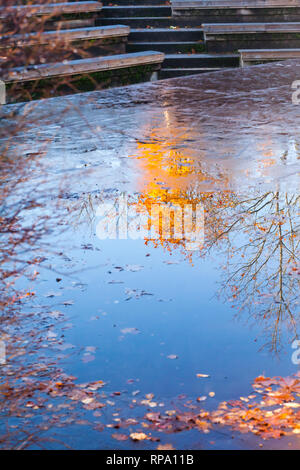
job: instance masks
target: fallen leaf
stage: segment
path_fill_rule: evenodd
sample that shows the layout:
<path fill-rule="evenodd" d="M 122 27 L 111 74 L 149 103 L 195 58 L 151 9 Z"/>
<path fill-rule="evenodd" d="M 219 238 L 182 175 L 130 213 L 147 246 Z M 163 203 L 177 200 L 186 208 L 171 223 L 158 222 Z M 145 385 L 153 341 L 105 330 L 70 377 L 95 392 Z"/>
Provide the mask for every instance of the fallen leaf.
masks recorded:
<path fill-rule="evenodd" d="M 175 450 L 175 448 L 171 445 L 173 444 L 160 444 L 159 446 L 158 444 L 157 450 Z"/>
<path fill-rule="evenodd" d="M 137 334 L 141 332 L 136 328 L 132 328 L 128 327 L 129 328 L 125 328 L 120 331 L 124 334 Z"/>
<path fill-rule="evenodd" d="M 91 362 L 95 360 L 95 356 L 94 356 L 90 354 L 84 354 L 83 359 L 82 357 L 82 362 L 85 363 Z"/>
<path fill-rule="evenodd" d="M 131 439 L 135 441 L 138 441 L 148 439 L 148 436 L 144 433 L 131 433 L 130 436 Z"/>
<path fill-rule="evenodd" d="M 204 401 L 207 399 L 207 396 L 201 396 L 197 398 L 198 403 L 199 402 Z"/>
<path fill-rule="evenodd" d="M 120 441 L 124 441 L 128 439 L 128 436 L 124 434 L 119 434 L 115 433 L 117 434 L 112 434 L 111 436 L 112 438 L 117 440 Z"/>
<path fill-rule="evenodd" d="M 174 354 L 171 354 L 167 356 L 167 358 L 172 360 L 177 359 L 178 359 L 178 356 Z"/>

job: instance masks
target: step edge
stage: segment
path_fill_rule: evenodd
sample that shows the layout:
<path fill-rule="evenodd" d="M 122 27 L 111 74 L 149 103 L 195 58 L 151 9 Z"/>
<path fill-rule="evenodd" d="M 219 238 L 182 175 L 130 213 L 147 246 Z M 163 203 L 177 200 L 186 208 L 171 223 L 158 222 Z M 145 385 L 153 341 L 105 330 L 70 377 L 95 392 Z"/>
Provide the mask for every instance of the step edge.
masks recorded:
<path fill-rule="evenodd" d="M 24 44 L 28 45 L 32 43 L 37 44 L 33 41 L 37 38 L 39 39 L 38 44 L 43 44 L 43 39 L 47 44 L 47 40 L 51 40 L 56 36 L 56 40 L 70 40 L 70 42 L 77 39 L 80 40 L 85 40 L 106 38 L 113 37 L 121 37 L 128 36 L 130 32 L 130 28 L 125 25 L 115 25 L 111 26 L 104 26 L 81 28 L 68 29 L 52 31 L 45 31 L 41 33 L 31 33 L 24 35 L 20 34 L 9 37 L 11 44 L 18 41 L 24 42 Z M 96 34 L 101 31 L 106 34 Z M 1 35 L 0 38 L 5 38 L 5 35 Z M 91 34 L 83 34 L 87 32 Z"/>
<path fill-rule="evenodd" d="M 98 71 L 104 71 L 149 64 L 161 64 L 164 59 L 164 54 L 156 51 L 148 51 L 143 54 L 139 53 L 131 53 L 108 56 L 74 60 L 70 61 L 45 64 L 35 66 L 31 69 L 21 68 L 21 67 L 10 72 L 8 76 L 2 78 L 5 83 L 10 83 L 30 81 L 39 79 L 52 78 L 59 76 L 74 74 L 86 74 Z M 66 73 L 59 72 L 59 69 L 66 69 Z M 87 65 L 94 65 L 94 67 L 86 68 Z M 136 57 L 136 62 L 131 61 Z M 54 73 L 50 74 L 52 70 Z M 102 68 L 100 68 L 102 62 Z"/>

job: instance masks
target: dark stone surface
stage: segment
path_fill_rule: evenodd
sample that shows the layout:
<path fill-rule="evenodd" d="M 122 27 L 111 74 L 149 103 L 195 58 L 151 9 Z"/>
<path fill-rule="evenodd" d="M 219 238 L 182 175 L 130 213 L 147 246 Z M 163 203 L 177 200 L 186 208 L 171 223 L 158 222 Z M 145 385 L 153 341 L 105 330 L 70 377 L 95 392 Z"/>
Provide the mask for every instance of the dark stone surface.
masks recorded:
<path fill-rule="evenodd" d="M 66 155 L 72 166 L 74 153 L 78 155 L 89 145 L 93 145 L 100 153 L 110 149 L 108 159 L 120 158 L 125 162 L 128 156 L 143 159 L 136 147 L 138 141 L 158 145 L 168 160 L 171 151 L 184 151 L 193 166 L 188 181 L 197 181 L 198 167 L 206 168 L 213 177 L 220 173 L 227 176 L 227 185 L 236 187 L 251 184 L 272 184 L 277 180 L 289 187 L 299 188 L 300 106 L 292 102 L 292 83 L 300 78 L 300 60 L 291 60 L 283 62 L 211 73 L 89 93 L 37 102 L 26 106 L 26 127 L 14 137 L 14 142 L 22 142 L 25 148 L 37 148 L 49 138 L 48 155 L 57 154 L 58 150 Z M 7 120 L 5 124 L 2 119 L 1 127 L 2 135 L 5 141 L 13 128 L 13 121 Z M 6 113 L 14 110 L 25 111 L 16 105 L 3 108 Z M 120 175 L 111 170 L 107 173 L 112 180 Z M 207 187 L 216 188 L 207 182 Z M 52 139 L 55 133 L 55 145 Z"/>

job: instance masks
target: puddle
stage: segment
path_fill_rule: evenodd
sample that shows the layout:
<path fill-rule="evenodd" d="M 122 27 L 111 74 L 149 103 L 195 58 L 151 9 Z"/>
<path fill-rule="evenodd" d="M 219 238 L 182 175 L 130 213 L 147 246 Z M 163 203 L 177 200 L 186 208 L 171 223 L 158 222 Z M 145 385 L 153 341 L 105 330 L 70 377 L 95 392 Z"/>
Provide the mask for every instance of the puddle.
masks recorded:
<path fill-rule="evenodd" d="M 298 383 L 287 382 L 266 382 L 256 377 L 291 377 L 299 372 L 299 150 L 298 131 L 289 125 L 300 111 L 287 100 L 289 77 L 276 77 L 276 64 L 268 70 L 275 82 L 273 88 L 263 89 L 256 75 L 263 77 L 263 67 L 245 73 L 233 89 L 215 74 L 90 94 L 36 104 L 29 114 L 32 120 L 9 142 L 2 180 L 2 212 L 7 232 L 3 231 L 1 277 L 4 286 L 2 336 L 6 349 L 6 362 L 1 365 L 3 448 L 45 448 L 138 449 L 170 445 L 177 449 L 200 449 L 299 448 Z M 256 405 L 262 409 L 251 422 L 238 411 L 242 405 L 246 414 Z M 228 407 L 226 420 L 219 405 L 225 402 Z"/>

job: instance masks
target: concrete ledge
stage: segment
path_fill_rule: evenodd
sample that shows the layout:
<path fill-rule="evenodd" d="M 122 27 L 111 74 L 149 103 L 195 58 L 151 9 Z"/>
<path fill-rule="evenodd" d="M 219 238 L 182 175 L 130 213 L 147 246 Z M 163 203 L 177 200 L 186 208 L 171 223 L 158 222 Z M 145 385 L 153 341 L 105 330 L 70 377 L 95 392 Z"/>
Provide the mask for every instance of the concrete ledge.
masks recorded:
<path fill-rule="evenodd" d="M 289 22 L 285 23 L 229 23 L 203 24 L 204 38 L 206 46 L 208 52 L 232 52 L 240 50 L 253 49 L 253 50 L 262 49 L 287 49 L 300 47 L 300 22 Z"/>
<path fill-rule="evenodd" d="M 68 61 L 52 64 L 46 64 L 15 69 L 8 74 L 4 79 L 6 91 L 7 101 L 9 103 L 23 102 L 79 93 L 90 91 L 101 90 L 105 88 L 157 80 L 158 74 L 165 55 L 158 52 L 150 51 L 145 53 L 127 54 Z"/>
<path fill-rule="evenodd" d="M 5 77 L 3 79 L 5 83 L 21 82 L 30 81 L 61 76 L 69 76 L 79 74 L 86 74 L 97 71 L 105 71 L 131 67 L 135 66 L 157 64 L 161 64 L 165 57 L 162 53 L 154 51 L 149 51 L 142 53 L 123 54 L 103 57 L 99 57 L 77 60 L 69 61 L 66 63 L 44 64 L 25 68 L 18 68 L 13 70 Z"/>
<path fill-rule="evenodd" d="M 174 0 L 171 2 L 173 10 L 199 9 L 221 8 L 269 8 L 278 7 L 276 8 L 300 7 L 300 0 L 232 0 L 228 1 L 224 0 L 197 0 L 192 1 L 186 0 L 187 1 L 181 0 L 178 1 Z"/>
<path fill-rule="evenodd" d="M 23 5 L 4 7 L 6 8 L 0 8 L 0 18 L 4 18 L 6 14 L 15 14 L 26 15 L 26 17 L 39 16 L 44 16 L 48 15 L 55 16 L 77 13 L 88 13 L 101 11 L 102 7 L 102 3 L 95 1 L 80 1 L 78 2 L 63 3 L 43 4 Z"/>
<path fill-rule="evenodd" d="M 250 50 L 239 50 L 240 58 L 240 63 L 241 67 L 253 64 L 263 63 L 272 61 L 294 59 L 300 59 L 300 48 L 298 49 L 272 49 Z"/>
<path fill-rule="evenodd" d="M 240 23 L 259 22 L 295 22 L 300 21 L 300 0 L 270 0 L 266 1 L 260 0 L 210 0 L 188 1 L 183 1 L 173 2 L 172 9 L 173 18 L 180 20 L 192 21 L 194 25 L 197 20 L 201 23 L 211 24 L 218 23 Z"/>
<path fill-rule="evenodd" d="M 255 33 L 259 32 L 270 33 L 288 33 L 293 32 L 297 33 L 300 32 L 300 22 L 292 22 L 288 23 L 226 23 L 204 24 L 202 25 L 204 34 L 234 34 Z"/>
<path fill-rule="evenodd" d="M 69 42 L 79 40 L 105 39 L 128 36 L 130 32 L 130 28 L 128 26 L 120 25 L 116 25 L 112 26 L 95 27 L 83 28 L 69 29 L 54 31 L 48 31 L 41 33 L 32 33 L 25 35 L 4 36 L 0 37 L 0 41 L 5 38 L 7 41 L 6 45 L 16 43 L 19 45 L 17 46 L 26 45 L 46 44 L 52 41 L 63 42 Z"/>

